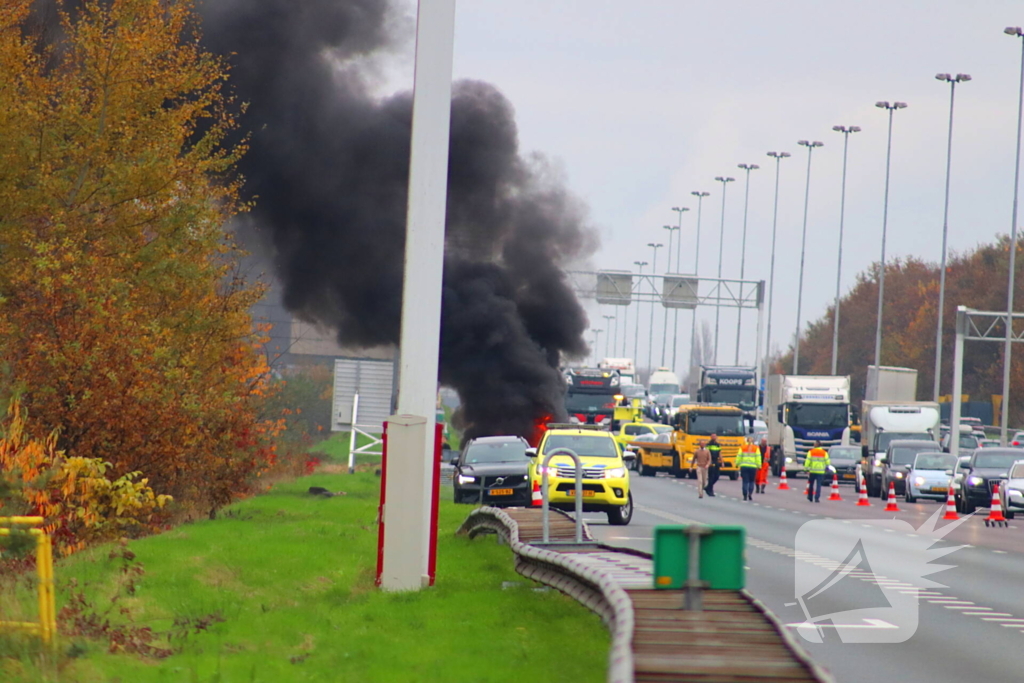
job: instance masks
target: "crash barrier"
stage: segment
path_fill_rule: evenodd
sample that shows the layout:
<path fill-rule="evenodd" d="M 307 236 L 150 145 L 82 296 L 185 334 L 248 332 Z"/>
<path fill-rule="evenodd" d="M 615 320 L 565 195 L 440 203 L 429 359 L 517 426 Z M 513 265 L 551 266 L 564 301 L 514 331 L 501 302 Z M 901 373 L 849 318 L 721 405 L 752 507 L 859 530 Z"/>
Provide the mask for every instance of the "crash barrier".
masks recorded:
<path fill-rule="evenodd" d="M 0 517 L 0 536 L 12 537 L 21 534 L 35 538 L 37 585 L 37 598 L 39 617 L 37 622 L 0 621 L 0 630 L 7 629 L 26 631 L 39 636 L 43 643 L 52 646 L 56 632 L 56 615 L 54 594 L 52 546 L 50 537 L 40 528 L 45 520 L 41 517 Z"/>
<path fill-rule="evenodd" d="M 685 590 L 656 589 L 652 554 L 596 543 L 583 523 L 584 543 L 575 543 L 576 520 L 559 510 L 550 523 L 548 544 L 534 545 L 544 537 L 540 509 L 480 507 L 470 514 L 457 533 L 472 538 L 485 533 L 494 533 L 513 550 L 516 571 L 523 576 L 558 589 L 600 615 L 611 635 L 607 680 L 611 683 L 681 680 L 711 680 L 724 683 L 758 680 L 833 682 L 832 678 L 816 664 L 766 607 L 743 590 L 702 590 L 702 611 L 685 609 Z M 719 558 L 718 549 L 708 555 Z M 723 532 L 723 540 L 733 534 Z"/>

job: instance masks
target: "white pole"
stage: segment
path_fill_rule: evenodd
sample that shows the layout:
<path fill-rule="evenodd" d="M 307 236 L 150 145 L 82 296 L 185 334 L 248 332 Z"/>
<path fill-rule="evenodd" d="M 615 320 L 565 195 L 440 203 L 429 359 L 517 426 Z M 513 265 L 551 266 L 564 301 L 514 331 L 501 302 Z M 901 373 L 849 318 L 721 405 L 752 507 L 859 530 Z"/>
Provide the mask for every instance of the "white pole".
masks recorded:
<path fill-rule="evenodd" d="M 956 315 L 956 331 L 954 353 L 954 367 L 953 392 L 950 419 L 951 430 L 950 435 L 950 453 L 955 457 L 959 457 L 959 443 L 962 381 L 963 347 L 967 323 L 967 314 L 964 306 L 959 306 Z"/>
<path fill-rule="evenodd" d="M 350 442 L 348 464 L 348 470 L 349 474 L 354 473 L 355 459 L 355 453 L 357 438 L 356 426 L 357 422 L 358 414 L 359 395 L 358 393 L 353 396 L 353 403 L 351 417 L 351 421 Z"/>
<path fill-rule="evenodd" d="M 389 439 L 387 483 L 390 492 L 393 483 L 414 484 L 394 487 L 415 498 L 404 509 L 388 498 L 384 513 L 385 532 L 383 586 L 384 590 L 415 590 L 429 584 L 428 572 L 434 444 L 434 429 L 436 408 L 442 277 L 448 165 L 455 0 L 419 0 L 418 11 L 406 235 L 400 353 L 400 377 L 398 413 L 426 421 L 424 428 L 410 427 L 419 439 Z M 402 554 L 389 558 L 388 549 L 406 547 Z M 407 514 L 411 508 L 419 514 Z"/>

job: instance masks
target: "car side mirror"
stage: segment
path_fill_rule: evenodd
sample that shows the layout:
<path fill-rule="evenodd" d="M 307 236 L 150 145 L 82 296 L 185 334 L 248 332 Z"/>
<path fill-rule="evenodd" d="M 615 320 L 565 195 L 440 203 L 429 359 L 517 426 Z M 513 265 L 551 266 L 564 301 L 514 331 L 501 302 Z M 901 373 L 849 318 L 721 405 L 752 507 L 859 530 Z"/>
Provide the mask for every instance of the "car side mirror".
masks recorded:
<path fill-rule="evenodd" d="M 623 461 L 635 461 L 636 457 L 636 453 L 628 450 L 623 453 Z"/>
<path fill-rule="evenodd" d="M 535 448 L 528 448 L 527 450 L 526 448 L 526 453 L 527 457 L 534 458 L 537 456 L 537 449 Z"/>
<path fill-rule="evenodd" d="M 911 464 L 908 464 L 904 466 L 907 471 L 911 471 L 913 469 L 913 465 Z"/>
<path fill-rule="evenodd" d="M 458 464 L 459 460 L 459 455 L 456 453 L 452 455 L 448 461 L 449 464 L 454 466 Z"/>
<path fill-rule="evenodd" d="M 886 457 L 883 457 L 879 459 L 879 463 L 882 464 L 886 464 L 888 461 Z"/>

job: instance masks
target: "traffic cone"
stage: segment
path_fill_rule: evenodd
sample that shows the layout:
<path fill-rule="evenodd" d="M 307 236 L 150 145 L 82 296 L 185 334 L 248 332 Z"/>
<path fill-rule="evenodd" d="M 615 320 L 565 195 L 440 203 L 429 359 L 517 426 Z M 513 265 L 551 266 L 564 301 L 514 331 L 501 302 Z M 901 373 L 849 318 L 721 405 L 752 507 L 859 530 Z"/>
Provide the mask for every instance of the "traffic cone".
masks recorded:
<path fill-rule="evenodd" d="M 959 516 L 956 509 L 954 494 L 952 484 L 950 484 L 947 497 L 945 514 L 943 518 L 945 520 L 958 520 Z"/>
<path fill-rule="evenodd" d="M 894 482 L 890 481 L 890 484 L 887 498 L 888 502 L 884 511 L 889 512 L 896 512 L 900 511 L 896 503 L 896 498 Z"/>
<path fill-rule="evenodd" d="M 858 499 L 857 506 L 864 506 L 869 507 L 871 504 L 868 498 L 867 493 L 866 483 L 862 473 L 858 472 Z"/>
<path fill-rule="evenodd" d="M 778 490 L 790 490 L 787 480 L 786 470 L 782 468 L 780 482 L 778 486 Z"/>
<path fill-rule="evenodd" d="M 985 526 L 1000 526 L 1007 527 L 1008 523 L 1005 518 L 1002 511 L 1002 504 L 999 497 L 999 482 L 993 482 L 992 496 L 989 515 L 985 520 Z"/>
<path fill-rule="evenodd" d="M 841 501 L 842 499 L 839 489 L 837 474 L 835 472 L 833 480 L 831 487 L 831 492 L 830 496 L 827 500 L 834 501 Z"/>
<path fill-rule="evenodd" d="M 540 483 L 536 480 L 533 480 L 532 486 L 531 501 L 531 507 L 542 507 L 542 495 L 540 487 Z"/>

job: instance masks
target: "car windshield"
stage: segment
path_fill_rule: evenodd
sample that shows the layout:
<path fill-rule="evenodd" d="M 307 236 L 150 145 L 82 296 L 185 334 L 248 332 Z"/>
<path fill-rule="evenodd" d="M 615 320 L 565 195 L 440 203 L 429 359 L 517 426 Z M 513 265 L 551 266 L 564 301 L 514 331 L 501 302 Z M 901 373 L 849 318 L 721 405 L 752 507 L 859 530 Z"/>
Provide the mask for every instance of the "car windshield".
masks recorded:
<path fill-rule="evenodd" d="M 894 447 L 889 458 L 889 465 L 905 465 L 914 463 L 915 456 L 919 453 L 934 451 L 937 449 L 937 445 L 933 444 L 927 445 Z"/>
<path fill-rule="evenodd" d="M 707 436 L 714 434 L 721 436 L 741 436 L 745 435 L 744 424 L 741 415 L 703 414 L 690 412 L 687 432 L 692 435 Z"/>
<path fill-rule="evenodd" d="M 645 390 L 642 385 L 632 384 L 628 384 L 620 386 L 620 391 L 622 395 L 628 398 L 641 398 L 644 396 Z"/>
<path fill-rule="evenodd" d="M 712 403 L 720 403 L 734 405 L 747 409 L 753 408 L 756 395 L 754 387 L 739 387 L 717 386 L 704 386 L 704 392 L 707 402 Z"/>
<path fill-rule="evenodd" d="M 861 449 L 850 447 L 832 447 L 829 451 L 830 459 L 855 460 L 860 459 L 861 455 Z"/>
<path fill-rule="evenodd" d="M 570 413 L 608 411 L 614 409 L 615 403 L 615 399 L 613 394 L 587 394 L 567 394 L 566 399 L 566 410 Z"/>
<path fill-rule="evenodd" d="M 658 424 L 651 424 L 650 427 L 654 429 L 655 432 L 659 434 L 672 431 L 672 427 L 666 425 Z"/>
<path fill-rule="evenodd" d="M 679 395 L 677 396 L 673 396 L 671 400 L 671 407 L 677 407 L 691 403 L 690 395 Z"/>
<path fill-rule="evenodd" d="M 957 464 L 957 458 L 949 454 L 934 452 L 936 453 L 926 452 L 917 455 L 914 465 L 914 470 L 950 470 Z"/>
<path fill-rule="evenodd" d="M 550 453 L 556 449 L 561 448 L 570 449 L 582 457 L 601 457 L 614 458 L 619 454 L 614 440 L 610 437 L 584 434 L 549 434 L 544 445 L 544 454 Z"/>
<path fill-rule="evenodd" d="M 656 394 L 654 400 L 656 404 L 663 405 L 668 405 L 671 399 L 672 395 L 670 394 Z"/>
<path fill-rule="evenodd" d="M 840 404 L 808 404 L 796 403 L 790 405 L 788 416 L 790 425 L 815 428 L 843 428 L 849 425 L 848 406 Z"/>
<path fill-rule="evenodd" d="M 525 443 L 520 441 L 510 441 L 497 443 L 475 442 L 469 445 L 465 458 L 466 464 L 516 462 L 527 460 Z"/>
<path fill-rule="evenodd" d="M 984 454 L 979 454 L 975 460 L 973 466 L 977 468 L 1007 468 L 1013 465 L 1015 461 L 1022 457 L 1018 454 L 1006 454 L 986 453 Z"/>
<path fill-rule="evenodd" d="M 886 450 L 891 442 L 896 440 L 913 439 L 919 439 L 930 440 L 928 433 L 908 433 L 886 432 L 882 432 L 877 434 L 875 452 L 882 452 Z"/>
<path fill-rule="evenodd" d="M 978 447 L 978 439 L 971 435 L 966 435 L 962 434 L 959 439 L 959 445 L 960 449 L 967 448 L 973 449 Z"/>

